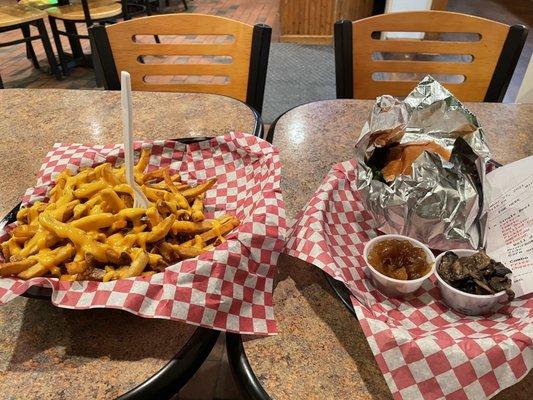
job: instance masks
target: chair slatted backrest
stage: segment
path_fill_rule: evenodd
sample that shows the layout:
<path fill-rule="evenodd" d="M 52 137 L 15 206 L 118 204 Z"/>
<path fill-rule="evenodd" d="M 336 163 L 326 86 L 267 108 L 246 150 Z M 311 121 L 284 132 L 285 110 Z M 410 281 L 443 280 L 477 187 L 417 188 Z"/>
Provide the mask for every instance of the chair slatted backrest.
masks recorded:
<path fill-rule="evenodd" d="M 441 82 L 462 101 L 501 101 L 512 75 L 527 35 L 527 29 L 522 26 L 510 26 L 475 16 L 443 11 L 420 11 L 383 14 L 355 21 L 338 21 L 335 27 L 336 65 L 337 77 L 337 97 L 372 99 L 385 93 L 401 97 L 407 95 L 419 81 L 422 74 L 428 74 L 446 77 L 452 75 L 452 80 Z M 391 39 L 389 32 L 422 32 L 423 38 L 396 37 Z"/>
<path fill-rule="evenodd" d="M 197 14 L 168 14 L 134 19 L 108 26 L 104 28 L 94 27 L 91 32 L 102 67 L 106 82 L 110 81 L 107 60 L 106 39 L 114 62 L 114 76 L 106 88 L 111 89 L 118 89 L 118 73 L 123 70 L 131 73 L 132 90 L 156 91 L 199 92 L 225 95 L 248 103 L 261 112 L 269 49 L 271 28 L 265 25 L 252 26 L 241 22 L 217 16 Z M 170 41 L 161 39 L 161 43 L 154 43 L 153 37 L 169 37 Z M 204 82 L 199 79 L 181 79 L 185 77 L 212 77 Z M 225 62 L 209 62 L 205 59 L 224 58 Z M 195 37 L 207 38 L 207 42 L 194 42 Z M 172 37 L 185 38 L 173 42 Z M 186 58 L 185 62 L 171 60 Z M 141 38 L 152 38 L 148 42 Z"/>

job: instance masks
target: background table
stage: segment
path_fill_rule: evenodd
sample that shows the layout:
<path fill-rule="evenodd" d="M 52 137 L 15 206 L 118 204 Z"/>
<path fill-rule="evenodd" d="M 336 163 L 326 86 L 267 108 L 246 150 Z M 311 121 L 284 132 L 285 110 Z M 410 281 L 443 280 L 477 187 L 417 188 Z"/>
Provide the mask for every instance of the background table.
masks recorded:
<path fill-rule="evenodd" d="M 390 399 L 391 395 L 372 354 L 358 322 L 334 294 L 319 269 L 293 257 L 281 256 L 278 265 L 278 281 L 274 292 L 275 314 L 279 325 L 279 335 L 265 338 L 247 338 L 244 342 L 245 354 L 258 382 L 273 399 L 315 398 L 364 399 Z M 289 220 L 305 205 L 334 163 L 354 158 L 353 147 L 364 123 L 370 114 L 374 102 L 357 100 L 332 100 L 307 104 L 293 109 L 280 118 L 274 128 L 274 144 L 279 148 L 282 165 L 282 188 Z M 533 154 L 533 105 L 475 103 L 467 105 L 485 128 L 494 159 L 504 164 Z M 496 399 L 529 399 L 533 390 L 533 374 L 529 373 L 521 382 L 497 395 Z"/>
<path fill-rule="evenodd" d="M 79 311 L 60 309 L 44 301 L 19 298 L 0 307 L 0 399 L 63 398 L 71 399 L 114 398 L 141 384 L 167 364 L 195 333 L 196 327 L 178 322 L 141 318 L 123 311 L 106 309 Z M 5 215 L 20 199 L 26 188 L 34 184 L 38 170 L 45 155 L 55 142 L 104 144 L 120 142 L 122 134 L 120 118 L 120 92 L 98 91 L 31 90 L 0 90 L 0 215 Z M 134 130 L 136 139 L 165 139 L 222 135 L 233 130 L 253 133 L 258 122 L 249 107 L 237 100 L 215 95 L 133 92 Z M 178 359 L 178 366 L 188 361 Z"/>

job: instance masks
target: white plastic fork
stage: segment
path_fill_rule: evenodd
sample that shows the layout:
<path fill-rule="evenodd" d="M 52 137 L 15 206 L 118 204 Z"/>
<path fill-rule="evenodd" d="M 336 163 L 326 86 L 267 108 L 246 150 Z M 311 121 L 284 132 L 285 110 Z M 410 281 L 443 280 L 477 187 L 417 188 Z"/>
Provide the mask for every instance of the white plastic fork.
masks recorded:
<path fill-rule="evenodd" d="M 131 78 L 129 72 L 121 71 L 121 96 L 122 114 L 125 167 L 126 182 L 133 188 L 134 194 L 134 199 L 133 208 L 148 208 L 149 202 L 142 190 L 136 182 L 134 178 L 134 169 L 133 158 L 134 154 L 133 143 L 133 125 L 131 85 Z"/>

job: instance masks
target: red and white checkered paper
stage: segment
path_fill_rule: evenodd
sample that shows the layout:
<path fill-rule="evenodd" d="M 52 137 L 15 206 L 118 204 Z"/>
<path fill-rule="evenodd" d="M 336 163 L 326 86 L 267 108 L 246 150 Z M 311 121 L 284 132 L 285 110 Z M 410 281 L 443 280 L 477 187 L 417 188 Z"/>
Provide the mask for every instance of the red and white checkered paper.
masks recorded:
<path fill-rule="evenodd" d="M 413 295 L 402 300 L 384 297 L 372 284 L 365 272 L 365 263 L 362 255 L 365 242 L 379 234 L 370 213 L 365 211 L 356 188 L 356 161 L 347 161 L 334 166 L 306 206 L 297 216 L 296 221 L 287 234 L 286 253 L 315 265 L 346 285 L 352 293 L 352 303 L 375 358 L 395 399 L 431 399 L 476 400 L 491 397 L 522 379 L 533 366 L 533 295 L 516 300 L 496 314 L 486 317 L 469 317 L 456 313 L 444 304 L 434 280 L 428 281 Z"/>
<path fill-rule="evenodd" d="M 282 248 L 286 224 L 284 208 L 280 187 L 280 164 L 278 151 L 264 140 L 242 133 L 233 133 L 206 141 L 187 145 L 173 141 L 139 142 L 135 144 L 136 151 L 143 147 L 151 148 L 149 170 L 168 165 L 187 182 L 196 183 L 217 176 L 217 184 L 206 193 L 205 205 L 208 218 L 225 213 L 236 215 L 242 223 L 226 236 L 227 241 L 194 259 L 185 260 L 149 277 L 139 277 L 109 282 L 67 282 L 52 278 L 35 278 L 27 281 L 11 278 L 0 279 L 0 305 L 23 293 L 32 285 L 53 287 L 52 303 L 60 307 L 76 309 L 101 308 L 117 308 L 148 318 L 172 319 L 219 330 L 247 334 L 274 334 L 277 330 L 273 309 L 272 293 L 278 255 Z M 45 198 L 56 175 L 66 167 L 76 172 L 80 166 L 90 166 L 108 162 L 118 165 L 123 163 L 123 145 L 87 146 L 76 144 L 56 144 L 47 155 L 39 172 L 37 186 L 27 190 L 23 198 L 23 205 Z"/>

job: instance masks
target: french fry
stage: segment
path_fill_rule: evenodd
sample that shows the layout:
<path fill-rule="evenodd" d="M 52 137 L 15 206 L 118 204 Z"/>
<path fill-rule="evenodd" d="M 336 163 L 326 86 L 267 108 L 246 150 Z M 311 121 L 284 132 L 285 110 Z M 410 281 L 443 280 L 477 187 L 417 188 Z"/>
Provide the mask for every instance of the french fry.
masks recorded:
<path fill-rule="evenodd" d="M 13 239 L 9 239 L 8 241 L 2 242 L 0 246 L 1 248 L 2 254 L 5 260 L 9 260 L 11 256 L 11 254 L 9 248 L 9 241 L 11 241 Z"/>
<path fill-rule="evenodd" d="M 175 192 L 166 192 L 165 197 L 164 195 L 164 200 L 168 201 L 175 202 L 180 209 L 190 210 L 190 206 L 187 200 L 182 194 L 182 193 L 176 190 Z"/>
<path fill-rule="evenodd" d="M 205 232 L 200 235 L 201 239 L 206 243 L 228 233 L 240 224 L 240 221 L 236 218 L 231 216 L 228 218 L 226 217 L 220 224 L 220 226 L 216 227 Z M 183 243 L 183 245 L 187 246 L 193 246 L 195 239 L 193 239 Z"/>
<path fill-rule="evenodd" d="M 169 193 L 161 189 L 157 189 L 151 188 L 145 185 L 142 185 L 141 188 L 144 193 L 148 199 L 149 201 L 156 202 L 165 198 L 165 194 Z"/>
<path fill-rule="evenodd" d="M 106 212 L 102 206 L 102 203 L 97 203 L 99 204 L 95 204 L 88 212 L 88 215 L 95 215 L 100 214 Z"/>
<path fill-rule="evenodd" d="M 167 193 L 167 195 L 165 195 L 165 200 L 172 200 L 173 196 L 174 200 L 181 209 L 184 210 L 190 211 L 190 206 L 188 200 L 180 192 L 176 190 L 176 191 L 171 194 L 172 193 Z"/>
<path fill-rule="evenodd" d="M 48 212 L 56 219 L 62 222 L 63 222 L 69 219 L 73 216 L 73 211 L 75 207 L 75 206 L 79 204 L 79 200 L 72 200 L 67 203 L 56 207 L 52 210 Z"/>
<path fill-rule="evenodd" d="M 14 237 L 8 242 L 9 253 L 10 255 L 10 259 L 19 255 L 21 250 L 21 246 L 19 245 L 18 240 L 20 238 Z"/>
<path fill-rule="evenodd" d="M 70 259 L 74 256 L 75 250 L 74 246 L 70 243 L 63 246 L 57 248 L 53 250 L 47 248 L 42 250 L 31 258 L 36 260 L 45 267 L 52 267 L 64 262 Z"/>
<path fill-rule="evenodd" d="M 156 203 L 156 207 L 158 211 L 161 215 L 165 215 L 165 216 L 172 213 L 172 214 L 176 215 L 178 210 L 175 204 L 171 202 L 169 202 L 162 200 L 158 200 Z"/>
<path fill-rule="evenodd" d="M 138 174 L 142 174 L 146 168 L 149 162 L 150 156 L 150 150 L 148 149 L 142 149 L 141 154 L 137 164 L 134 167 L 134 172 Z"/>
<path fill-rule="evenodd" d="M 175 235 L 182 233 L 193 234 L 197 234 L 205 232 L 213 228 L 212 222 L 206 221 L 198 222 L 184 221 L 175 221 L 172 226 L 172 233 Z"/>
<path fill-rule="evenodd" d="M 175 219 L 175 215 L 170 215 L 154 227 L 153 225 L 151 232 L 143 232 L 138 234 L 137 242 L 140 246 L 144 248 L 147 242 L 148 243 L 156 242 L 163 239 L 168 233 L 173 226 Z"/>
<path fill-rule="evenodd" d="M 174 253 L 178 255 L 180 259 L 185 259 L 197 257 L 199 255 L 203 252 L 202 249 L 190 246 L 186 246 L 177 244 L 172 245 L 168 244 L 172 249 Z"/>
<path fill-rule="evenodd" d="M 151 207 L 146 210 L 146 215 L 148 218 L 152 226 L 158 225 L 162 220 L 162 218 L 158 211 L 157 211 L 156 207 Z"/>
<path fill-rule="evenodd" d="M 117 219 L 126 219 L 130 221 L 136 221 L 140 219 L 141 217 L 145 215 L 146 210 L 145 210 L 141 208 L 127 208 L 129 209 L 124 209 L 117 213 Z"/>
<path fill-rule="evenodd" d="M 69 224 L 75 227 L 81 229 L 85 231 L 95 231 L 104 228 L 110 227 L 115 221 L 115 216 L 111 213 L 99 213 L 101 214 L 90 215 L 73 221 Z"/>
<path fill-rule="evenodd" d="M 213 178 L 201 184 L 191 188 L 185 190 L 181 192 L 182 195 L 189 200 L 204 193 L 208 190 L 215 184 L 217 178 Z"/>
<path fill-rule="evenodd" d="M 104 202 L 109 206 L 112 211 L 112 212 L 117 213 L 123 209 L 127 207 L 126 206 L 122 200 L 113 189 L 109 188 L 106 188 L 100 192 L 100 194 Z"/>
<path fill-rule="evenodd" d="M 68 273 L 72 275 L 79 274 L 83 273 L 89 266 L 88 261 L 84 260 L 80 261 L 65 263 L 65 267 Z"/>
<path fill-rule="evenodd" d="M 119 184 L 113 187 L 113 190 L 117 193 L 123 194 L 127 194 L 131 196 L 133 196 L 133 189 L 128 185 L 124 183 L 120 184 Z"/>
<path fill-rule="evenodd" d="M 37 233 L 38 229 L 38 225 L 20 225 L 15 227 L 12 231 L 12 235 L 15 237 L 22 237 L 28 239 L 32 237 Z"/>
<path fill-rule="evenodd" d="M 14 262 L 9 262 L 0 264 L 0 276 L 16 275 L 24 271 L 32 266 L 37 263 L 37 260 L 27 259 Z"/>
<path fill-rule="evenodd" d="M 85 204 L 78 204 L 74 207 L 73 212 L 72 219 L 75 220 L 85 216 L 89 210 L 87 203 L 83 203 Z"/>
<path fill-rule="evenodd" d="M 18 274 L 18 277 L 24 279 L 29 279 L 45 275 L 50 269 L 71 258 L 74 254 L 75 250 L 71 243 L 53 250 L 47 248 L 40 251 L 39 253 L 32 257 L 32 259 L 38 261 L 34 265 L 23 271 Z"/>
<path fill-rule="evenodd" d="M 59 277 L 60 281 L 76 281 L 78 275 L 76 274 L 70 275 L 72 274 L 64 274 Z"/>
<path fill-rule="evenodd" d="M 194 222 L 199 222 L 204 220 L 203 206 L 204 206 L 204 194 L 200 195 L 195 198 L 191 207 L 191 220 Z"/>
<path fill-rule="evenodd" d="M 167 188 L 167 184 L 164 180 L 156 183 L 150 182 L 145 183 L 146 186 L 152 188 L 157 189 L 161 189 L 163 190 Z M 190 188 L 190 185 L 178 182 L 173 184 L 175 185 L 174 186 L 177 190 L 182 191 L 186 189 Z"/>
<path fill-rule="evenodd" d="M 95 172 L 96 176 L 101 178 L 107 183 L 112 186 L 119 184 L 118 180 L 114 174 L 110 163 L 105 163 L 95 168 Z"/>
<path fill-rule="evenodd" d="M 46 267 L 41 264 L 37 262 L 33 265 L 27 269 L 21 272 L 17 275 L 19 278 L 27 280 L 28 279 L 45 275 L 48 271 Z"/>
<path fill-rule="evenodd" d="M 113 271 L 113 275 L 109 280 L 122 279 L 138 276 L 143 272 L 149 260 L 148 254 L 144 250 L 138 249 L 137 250 L 131 263 L 131 265 L 127 266 L 121 267 Z"/>
<path fill-rule="evenodd" d="M 87 183 L 82 186 L 74 191 L 74 196 L 77 198 L 88 198 L 108 187 L 109 187 L 109 184 L 102 180 L 98 180 L 98 181 Z"/>
<path fill-rule="evenodd" d="M 202 249 L 205 247 L 205 243 L 200 235 L 196 235 L 193 242 L 192 247 L 194 247 L 201 250 Z"/>
<path fill-rule="evenodd" d="M 127 223 L 126 219 L 118 219 L 111 225 L 110 230 L 111 233 L 114 233 L 127 227 Z"/>
<path fill-rule="evenodd" d="M 27 257 L 36 253 L 41 249 L 45 248 L 49 248 L 55 245 L 58 241 L 58 237 L 42 228 L 40 228 L 36 234 L 29 240 L 28 240 L 24 246 L 17 255 L 23 258 Z"/>
<path fill-rule="evenodd" d="M 165 171 L 166 171 L 168 175 L 168 171 L 169 167 L 164 167 L 166 168 L 160 168 L 147 173 L 143 176 L 143 183 L 144 183 L 148 182 L 157 178 L 163 178 Z"/>

